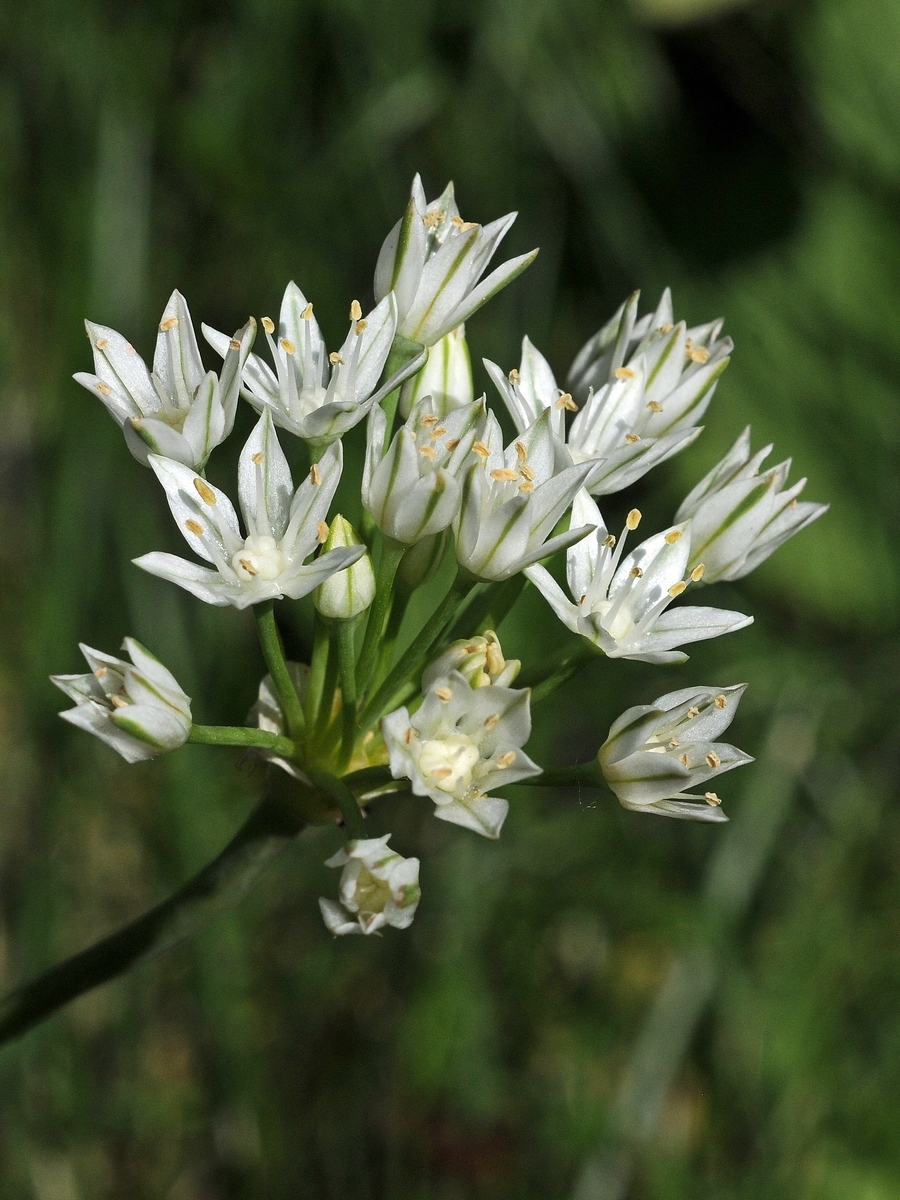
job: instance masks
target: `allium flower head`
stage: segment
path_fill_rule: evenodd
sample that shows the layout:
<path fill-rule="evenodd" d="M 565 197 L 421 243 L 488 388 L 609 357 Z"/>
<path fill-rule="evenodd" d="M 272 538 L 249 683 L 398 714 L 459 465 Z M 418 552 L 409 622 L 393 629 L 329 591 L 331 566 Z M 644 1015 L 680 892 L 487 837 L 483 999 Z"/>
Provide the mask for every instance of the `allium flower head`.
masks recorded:
<path fill-rule="evenodd" d="M 595 502 L 582 490 L 573 504 L 572 523 L 596 525 L 594 532 L 570 548 L 567 555 L 567 581 L 573 600 L 569 599 L 544 566 L 534 565 L 525 572 L 567 627 L 589 639 L 605 655 L 655 663 L 684 662 L 688 655 L 673 648 L 740 629 L 751 623 L 753 618 L 733 611 L 704 607 L 680 607 L 666 612 L 670 603 L 703 575 L 702 564 L 689 573 L 691 553 L 691 525 L 686 521 L 646 540 L 623 558 L 628 532 L 637 528 L 642 514 L 632 509 L 620 539 L 608 533 Z"/>
<path fill-rule="evenodd" d="M 693 532 L 692 561 L 703 561 L 705 565 L 704 583 L 738 579 L 748 574 L 787 540 L 827 511 L 828 506 L 797 500 L 806 483 L 805 478 L 785 490 L 791 459 L 762 471 L 760 466 L 772 449 L 771 444 L 751 456 L 749 425 L 739 437 L 728 453 L 691 492 L 679 508 L 676 520 L 690 519 Z"/>
<path fill-rule="evenodd" d="M 216 568 L 210 569 L 168 553 L 152 552 L 133 561 L 145 570 L 175 583 L 207 603 L 242 608 L 272 598 L 304 596 L 330 576 L 357 561 L 365 551 L 363 546 L 336 547 L 307 562 L 328 536 L 327 513 L 342 472 L 342 450 L 339 442 L 329 448 L 295 492 L 290 472 L 267 409 L 240 453 L 238 488 L 247 534 L 242 535 L 235 511 L 227 496 L 182 464 L 153 455 L 149 462 L 163 485 L 173 517 L 192 550 Z"/>
<path fill-rule="evenodd" d="M 403 544 L 411 545 L 448 527 L 458 513 L 461 499 L 459 478 L 483 429 L 484 408 L 481 402 L 453 410 L 443 417 L 438 416 L 431 397 L 425 397 L 414 408 L 386 451 L 387 418 L 380 406 L 371 410 L 367 428 L 367 446 L 362 485 L 362 502 L 385 535 Z"/>
<path fill-rule="evenodd" d="M 419 859 L 405 858 L 388 848 L 389 834 L 377 839 L 364 839 L 352 841 L 325 862 L 328 867 L 343 867 L 340 883 L 340 904 L 321 898 L 319 903 L 326 926 L 331 933 L 338 936 L 350 934 L 372 934 L 389 925 L 405 930 L 412 922 L 420 899 L 419 874 Z"/>
<path fill-rule="evenodd" d="M 494 789 L 540 774 L 540 769 L 521 749 L 530 735 L 529 689 L 515 690 L 494 685 L 473 688 L 458 671 L 452 671 L 431 684 L 419 709 L 411 716 L 405 706 L 383 718 L 382 730 L 389 754 L 391 774 L 396 778 L 409 778 L 415 795 L 429 796 L 436 804 L 436 816 L 491 838 L 497 838 L 508 811 L 508 801 L 488 794 Z"/>
<path fill-rule="evenodd" d="M 99 737 L 130 763 L 147 759 L 180 746 L 187 740 L 192 725 L 190 701 L 173 676 L 160 662 L 135 640 L 126 637 L 123 647 L 131 658 L 129 662 L 102 653 L 82 644 L 80 648 L 91 670 L 91 674 L 51 675 L 52 682 L 76 702 L 76 707 L 60 713 L 65 720 Z"/>
<path fill-rule="evenodd" d="M 152 372 L 125 337 L 105 326 L 85 321 L 94 356 L 95 374 L 79 372 L 73 378 L 100 398 L 124 433 L 129 449 L 145 466 L 151 453 L 159 454 L 201 471 L 213 449 L 229 435 L 234 425 L 241 372 L 255 337 L 256 325 L 252 319 L 230 339 L 222 334 L 221 351 L 224 361 L 221 378 L 203 368 L 188 308 L 180 292 L 173 292 L 160 321 Z"/>
<path fill-rule="evenodd" d="M 728 744 L 714 741 L 730 724 L 746 684 L 728 688 L 694 687 L 666 694 L 649 705 L 630 708 L 614 722 L 597 758 L 606 782 L 625 808 L 681 818 L 711 821 L 725 820 L 717 793 L 709 790 L 698 796 L 685 789 L 701 787 L 717 775 L 754 760 L 748 754 Z"/>
<path fill-rule="evenodd" d="M 566 449 L 552 431 L 549 411 L 545 412 L 504 450 L 501 429 L 495 417 L 489 411 L 483 440 L 473 445 L 477 458 L 465 475 L 460 513 L 455 526 L 457 558 L 461 566 L 482 579 L 496 581 L 507 579 L 536 561 L 572 544 L 591 530 L 587 524 L 550 537 L 591 470 L 591 464 L 573 465 Z"/>
<path fill-rule="evenodd" d="M 382 246 L 375 273 L 375 296 L 380 300 L 393 291 L 397 301 L 399 335 L 430 347 L 462 323 L 532 262 L 537 250 L 509 260 L 481 279 L 496 249 L 517 216 L 514 212 L 485 226 L 461 220 L 456 204 L 452 182 L 438 199 L 428 204 L 419 175 L 414 180 L 406 213 L 390 233 Z"/>
<path fill-rule="evenodd" d="M 242 371 L 242 393 L 258 412 L 270 411 L 276 424 L 301 438 L 315 442 L 332 442 L 364 418 L 371 408 L 422 364 L 424 356 L 413 359 L 381 387 L 377 386 L 392 346 L 397 324 L 396 305 L 391 295 L 384 298 L 371 313 L 364 317 L 358 301 L 351 304 L 349 333 L 339 351 L 328 353 L 312 307 L 295 283 L 289 283 L 284 294 L 277 331 L 269 317 L 262 320 L 275 372 L 259 356 L 250 354 Z M 204 325 L 203 334 L 218 353 L 225 354 L 228 342 L 224 335 Z"/>

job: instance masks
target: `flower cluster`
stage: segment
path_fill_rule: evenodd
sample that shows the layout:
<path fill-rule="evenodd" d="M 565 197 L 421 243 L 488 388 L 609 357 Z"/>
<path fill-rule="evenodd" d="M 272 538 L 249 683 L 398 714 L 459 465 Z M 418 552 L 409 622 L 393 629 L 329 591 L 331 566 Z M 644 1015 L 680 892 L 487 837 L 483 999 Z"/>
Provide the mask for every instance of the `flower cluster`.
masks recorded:
<path fill-rule="evenodd" d="M 76 706 L 61 714 L 135 763 L 192 741 L 244 747 L 266 764 L 273 798 L 290 788 L 290 820 L 335 822 L 345 830 L 343 846 L 326 863 L 341 870 L 338 901 L 320 900 L 325 925 L 336 936 L 408 927 L 419 903 L 419 860 L 389 848 L 390 833 L 370 835 L 382 796 L 407 793 L 433 801 L 435 817 L 495 840 L 510 811 L 509 788 L 570 780 L 610 790 L 626 809 L 708 821 L 727 819 L 709 780 L 751 758 L 717 739 L 734 718 L 743 687 L 689 687 L 629 709 L 613 724 L 594 761 L 553 772 L 528 757 L 533 706 L 584 664 L 607 656 L 664 665 L 685 662 L 684 645 L 739 630 L 753 619 L 737 611 L 680 602 L 688 588 L 740 579 L 826 508 L 797 499 L 805 481 L 787 487 L 789 462 L 763 469 L 770 447 L 752 453 L 749 429 L 688 495 L 669 526 L 634 544 L 642 513 L 632 507 L 619 534 L 611 533 L 596 500 L 621 491 L 693 442 L 733 347 L 718 321 L 692 327 L 675 319 L 670 292 L 642 317 L 636 292 L 584 347 L 560 387 L 548 362 L 526 337 L 518 368 L 484 364 L 516 430 L 508 443 L 485 397 L 476 400 L 464 322 L 534 260 L 534 250 L 487 269 L 516 214 L 483 225 L 460 217 L 451 185 L 430 203 L 417 176 L 405 213 L 385 240 L 375 269 L 372 307 L 349 303 L 349 328 L 331 352 L 307 296 L 291 281 L 284 290 L 278 320 L 250 318 L 231 336 L 203 325 L 205 339 L 221 360 L 219 374 L 204 367 L 186 301 L 174 291 L 159 323 L 152 370 L 115 330 L 87 322 L 95 373 L 75 376 L 110 410 L 136 460 L 152 470 L 195 560 L 152 550 L 135 563 L 207 603 L 254 611 L 266 670 L 246 726 L 200 726 L 174 676 L 135 641 L 125 639 L 129 662 L 82 647 L 91 673 L 53 677 Z M 505 655 L 495 629 L 530 583 L 574 637 L 560 652 L 526 666 Z M 256 421 L 239 455 L 236 510 L 226 492 L 206 477 L 210 456 L 235 427 L 240 396 L 256 411 Z M 306 598 L 315 623 L 307 663 L 285 660 L 273 604 Z M 331 513 L 344 468 L 344 440 L 365 463 L 358 484 L 341 489 L 343 513 Z M 548 561 L 565 550 L 566 593 Z M 266 358 L 252 352 L 258 328 L 265 334 Z M 444 595 L 427 600 L 430 581 L 443 580 Z M 292 466 L 278 435 L 295 438 Z M 425 604 L 409 602 L 425 588 Z"/>

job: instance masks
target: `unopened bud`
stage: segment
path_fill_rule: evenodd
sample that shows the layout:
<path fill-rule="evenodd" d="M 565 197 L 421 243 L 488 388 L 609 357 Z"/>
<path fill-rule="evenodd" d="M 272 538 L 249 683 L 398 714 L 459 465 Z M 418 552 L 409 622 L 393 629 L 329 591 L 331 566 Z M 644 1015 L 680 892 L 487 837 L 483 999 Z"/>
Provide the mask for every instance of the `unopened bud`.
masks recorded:
<path fill-rule="evenodd" d="M 453 671 L 459 671 L 473 688 L 496 685 L 509 688 L 518 674 L 521 666 L 520 660 L 505 660 L 497 634 L 487 630 L 484 635 L 452 643 L 424 672 L 422 685 L 425 692 L 435 680 Z"/>
<path fill-rule="evenodd" d="M 366 553 L 350 566 L 332 575 L 316 588 L 313 594 L 314 604 L 319 613 L 328 618 L 347 620 L 357 616 L 370 606 L 375 594 L 375 580 L 370 555 Z M 336 515 L 332 521 L 322 548 L 323 553 L 338 548 L 358 546 L 363 544 L 350 523 L 342 515 Z"/>

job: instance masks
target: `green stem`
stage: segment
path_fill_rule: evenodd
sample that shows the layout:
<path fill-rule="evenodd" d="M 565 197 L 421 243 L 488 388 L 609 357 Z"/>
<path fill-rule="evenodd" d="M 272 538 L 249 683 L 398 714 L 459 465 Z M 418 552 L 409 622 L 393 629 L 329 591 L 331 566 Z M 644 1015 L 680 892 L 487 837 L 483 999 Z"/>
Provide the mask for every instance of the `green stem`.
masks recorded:
<path fill-rule="evenodd" d="M 360 769 L 344 776 L 342 781 L 346 787 L 359 790 L 369 790 L 386 784 L 392 781 L 393 777 L 388 766 L 375 766 Z"/>
<path fill-rule="evenodd" d="M 301 737 L 305 727 L 305 720 L 301 704 L 289 672 L 275 618 L 273 601 L 269 600 L 254 606 L 260 644 L 284 714 L 289 735 L 295 741 Z"/>
<path fill-rule="evenodd" d="M 259 729 L 247 727 L 209 726 L 193 724 L 187 741 L 198 744 L 253 747 L 266 750 L 291 759 L 296 751 L 293 741 L 278 734 Z"/>
<path fill-rule="evenodd" d="M 547 769 L 540 775 L 520 781 L 523 785 L 543 787 L 572 787 L 576 786 L 596 788 L 606 788 L 604 777 L 597 761 L 593 759 L 591 762 Z"/>
<path fill-rule="evenodd" d="M 327 714 L 323 714 L 323 697 L 327 672 L 331 641 L 330 632 L 320 615 L 316 612 L 314 630 L 313 649 L 304 707 L 305 718 L 309 727 L 319 729 L 327 719 Z"/>
<path fill-rule="evenodd" d="M 389 380 L 403 368 L 423 354 L 424 350 L 422 345 L 397 335 L 394 340 L 386 365 L 384 374 L 385 380 Z M 387 418 L 386 433 L 387 442 L 391 440 L 401 389 L 399 385 L 381 400 L 381 406 Z M 405 376 L 401 383 L 417 372 L 411 371 Z M 423 359 L 421 366 L 425 365 L 426 359 Z"/>
<path fill-rule="evenodd" d="M 516 682 L 516 686 L 533 687 L 531 702 L 532 706 L 552 694 L 582 668 L 597 657 L 597 652 L 587 639 L 581 639 L 574 645 L 567 645 L 535 667 L 522 673 Z"/>
<path fill-rule="evenodd" d="M 329 773 L 313 770 L 308 773 L 313 783 L 332 798 L 340 809 L 348 836 L 351 840 L 363 840 L 369 838 L 364 819 L 355 797 L 344 781 Z"/>
<path fill-rule="evenodd" d="M 448 624 L 465 598 L 475 585 L 470 575 L 459 572 L 434 614 L 428 619 L 364 709 L 359 724 L 359 732 L 364 733 L 376 723 L 396 693 L 408 680 L 419 675 L 425 664 L 425 660 L 443 635 Z"/>
<path fill-rule="evenodd" d="M 363 694 L 367 689 L 376 661 L 386 620 L 393 598 L 394 580 L 406 547 L 391 538 L 384 538 L 378 569 L 375 597 L 369 615 L 356 675 L 358 693 Z"/>
<path fill-rule="evenodd" d="M 203 928 L 221 912 L 237 903 L 245 895 L 265 866 L 297 835 L 304 825 L 282 805 L 269 796 L 260 803 L 225 849 L 176 893 L 122 929 L 11 992 L 0 1001 L 0 1044 L 15 1039 L 82 994 L 117 977 Z"/>
<path fill-rule="evenodd" d="M 355 741 L 357 708 L 355 653 L 355 620 L 340 622 L 337 631 L 337 639 L 342 697 L 342 742 L 339 764 L 341 769 L 345 768 L 352 756 Z"/>
<path fill-rule="evenodd" d="M 338 656 L 334 653 L 333 644 L 327 657 L 327 663 L 322 691 L 322 699 L 317 719 L 308 739 L 311 745 L 320 746 L 325 737 L 334 707 L 334 701 L 338 678 Z"/>
<path fill-rule="evenodd" d="M 486 584 L 454 625 L 448 637 L 449 641 L 464 637 L 470 637 L 482 634 L 489 629 L 497 631 L 500 625 L 518 600 L 528 582 L 526 577 L 521 573 L 499 584 Z"/>
<path fill-rule="evenodd" d="M 377 686 L 382 682 L 390 667 L 399 633 L 413 590 L 399 583 L 395 588 L 395 594 L 379 650 L 372 683 Z"/>

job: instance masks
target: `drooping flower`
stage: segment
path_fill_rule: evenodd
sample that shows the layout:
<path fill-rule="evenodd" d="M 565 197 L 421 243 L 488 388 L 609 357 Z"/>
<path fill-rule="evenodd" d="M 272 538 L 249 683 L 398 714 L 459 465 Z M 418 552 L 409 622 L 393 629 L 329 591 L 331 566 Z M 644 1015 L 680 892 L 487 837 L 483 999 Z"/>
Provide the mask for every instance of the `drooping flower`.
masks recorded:
<path fill-rule="evenodd" d="M 572 601 L 544 567 L 535 564 L 525 572 L 568 628 L 590 640 L 605 655 L 655 663 L 684 662 L 688 656 L 674 647 L 730 633 L 751 623 L 753 618 L 733 611 L 704 607 L 680 607 L 666 612 L 670 603 L 703 575 L 702 564 L 689 571 L 691 552 L 691 524 L 686 521 L 646 540 L 623 558 L 628 531 L 636 530 L 641 514 L 632 509 L 619 540 L 608 533 L 595 502 L 582 490 L 573 503 L 572 523 L 596 525 L 594 532 L 570 548 L 567 555 L 567 579 Z"/>
<path fill-rule="evenodd" d="M 132 662 L 107 655 L 82 644 L 80 648 L 91 670 L 90 674 L 51 675 L 52 682 L 76 702 L 76 707 L 60 713 L 62 718 L 100 738 L 130 763 L 145 760 L 181 746 L 188 738 L 192 724 L 190 700 L 169 671 L 139 643 L 129 637 L 122 643 Z"/>
<path fill-rule="evenodd" d="M 717 775 L 754 760 L 732 745 L 714 741 L 730 724 L 746 684 L 727 688 L 695 687 L 666 694 L 649 705 L 631 707 L 614 722 L 597 758 L 606 782 L 624 807 L 637 811 L 704 821 L 726 821 L 718 794 L 709 790 L 698 796 L 685 789 L 701 787 Z"/>
<path fill-rule="evenodd" d="M 388 848 L 389 834 L 377 839 L 352 840 L 326 862 L 326 866 L 343 868 L 339 887 L 340 904 L 322 897 L 319 902 L 326 926 L 333 935 L 372 934 L 387 926 L 405 929 L 412 923 L 421 894 L 418 880 L 420 864 L 418 858 L 405 858 Z"/>
<path fill-rule="evenodd" d="M 160 321 L 152 372 L 125 337 L 110 328 L 86 320 L 85 325 L 93 352 L 95 373 L 79 372 L 73 378 L 100 398 L 125 435 L 126 442 L 134 456 L 145 466 L 151 453 L 159 454 L 202 471 L 212 450 L 230 434 L 234 424 L 242 368 L 250 352 L 257 327 L 252 319 L 230 339 L 222 335 L 223 368 L 220 376 L 204 370 L 187 304 L 178 290 L 173 292 Z"/>
<path fill-rule="evenodd" d="M 397 333 L 410 340 L 430 347 L 458 326 L 527 267 L 536 256 L 537 249 L 506 262 L 481 279 L 494 252 L 515 219 L 515 212 L 485 226 L 462 220 L 457 209 L 452 182 L 438 199 L 428 204 L 419 175 L 415 177 L 407 210 L 382 245 L 375 273 L 375 296 L 379 300 L 394 292 L 398 313 Z"/>
<path fill-rule="evenodd" d="M 457 559 L 461 566 L 482 579 L 496 581 L 507 579 L 536 561 L 572 544 L 591 530 L 589 524 L 550 536 L 591 471 L 591 464 L 573 465 L 566 449 L 552 431 L 547 410 L 504 451 L 501 429 L 493 413 L 488 413 L 483 440 L 473 445 L 477 457 L 464 478 L 461 509 L 455 525 Z"/>
<path fill-rule="evenodd" d="M 452 410 L 473 403 L 475 399 L 470 357 L 464 325 L 460 325 L 445 335 L 429 349 L 426 365 L 412 378 L 403 385 L 400 400 L 400 412 L 405 418 L 417 402 L 427 396 L 432 398 L 435 413 L 442 417 Z"/>
<path fill-rule="evenodd" d="M 444 417 L 438 417 L 431 397 L 425 397 L 414 408 L 385 453 L 384 446 L 387 433 L 387 419 L 381 407 L 371 410 L 367 428 L 367 446 L 362 485 L 362 502 L 384 534 L 400 543 L 411 545 L 448 527 L 458 513 L 461 499 L 460 477 L 483 426 L 484 408 L 481 402 L 451 411 Z"/>
<path fill-rule="evenodd" d="M 242 535 L 235 511 L 227 496 L 184 465 L 155 455 L 149 461 L 166 491 L 169 507 L 183 536 L 196 554 L 214 565 L 214 570 L 168 553 L 152 552 L 133 561 L 145 570 L 175 583 L 209 604 L 242 608 L 273 598 L 304 596 L 333 574 L 353 564 L 366 552 L 363 546 L 338 547 L 307 561 L 328 536 L 327 513 L 342 470 L 342 450 L 339 442 L 330 447 L 296 490 L 273 426 L 271 413 L 266 409 L 240 454 L 238 488 L 247 534 Z"/>
<path fill-rule="evenodd" d="M 690 493 L 679 508 L 676 519 L 681 521 L 690 519 L 693 533 L 691 563 L 702 561 L 705 565 L 704 583 L 739 579 L 753 570 L 787 540 L 827 511 L 829 506 L 797 500 L 806 483 L 805 477 L 784 491 L 791 464 L 790 459 L 760 472 L 761 465 L 772 449 L 771 444 L 751 456 L 749 425 L 723 458 Z"/>
<path fill-rule="evenodd" d="M 520 432 L 544 409 L 550 409 L 556 435 L 564 438 L 575 463 L 591 461 L 596 466 L 586 485 L 593 495 L 611 494 L 631 485 L 653 467 L 689 445 L 700 432 L 697 425 L 729 360 L 731 340 L 718 337 L 721 321 L 688 330 L 683 323 L 673 324 L 671 297 L 667 289 L 655 313 L 636 321 L 638 293 L 634 294 L 607 325 L 579 352 L 568 379 L 571 394 L 559 388 L 549 364 L 526 337 L 519 369 L 506 376 L 495 364 L 484 361 Z M 566 411 L 577 413 L 565 434 Z"/>
<path fill-rule="evenodd" d="M 513 683 L 521 667 L 521 660 L 505 659 L 497 633 L 489 629 L 484 634 L 454 642 L 426 668 L 422 678 L 422 689 L 425 693 L 441 677 L 457 670 L 473 688 L 494 685 L 508 687 Z"/>
<path fill-rule="evenodd" d="M 242 371 L 242 393 L 258 412 L 270 411 L 276 424 L 299 437 L 315 443 L 330 443 L 361 421 L 380 400 L 423 365 L 424 353 L 413 357 L 379 389 L 378 383 L 391 349 L 397 325 L 396 302 L 388 295 L 365 318 L 357 301 L 351 305 L 349 333 L 339 351 L 328 354 L 312 306 L 293 281 L 286 288 L 282 302 L 276 339 L 274 323 L 268 318 L 261 320 L 275 366 L 275 372 L 257 355 L 250 354 Z M 229 339 L 204 324 L 203 334 L 217 352 L 225 354 Z"/>
<path fill-rule="evenodd" d="M 388 749 L 391 773 L 396 778 L 409 778 L 414 794 L 430 797 L 436 804 L 435 816 L 470 829 L 489 838 L 497 838 L 508 811 L 508 801 L 489 794 L 493 789 L 537 775 L 541 770 L 521 749 L 530 735 L 529 689 L 515 690 L 494 685 L 473 688 L 458 671 L 452 671 L 429 686 L 422 704 L 412 716 L 404 706 L 382 719 L 382 732 Z"/>

